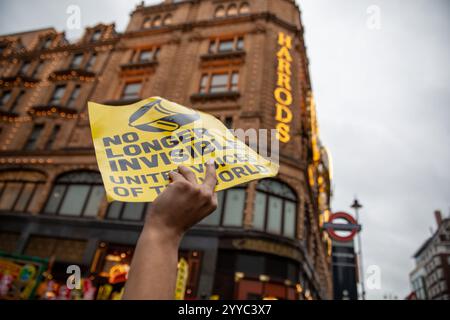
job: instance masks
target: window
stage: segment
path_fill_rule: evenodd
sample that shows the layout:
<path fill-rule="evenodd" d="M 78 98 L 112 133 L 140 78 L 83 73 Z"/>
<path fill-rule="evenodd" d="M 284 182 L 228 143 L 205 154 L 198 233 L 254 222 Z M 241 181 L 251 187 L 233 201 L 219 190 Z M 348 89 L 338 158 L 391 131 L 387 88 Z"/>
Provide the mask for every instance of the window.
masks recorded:
<path fill-rule="evenodd" d="M 45 38 L 42 42 L 41 49 L 49 49 L 51 47 L 53 40 L 51 37 L 49 37 Z"/>
<path fill-rule="evenodd" d="M 144 29 L 148 29 L 151 28 L 152 24 L 152 22 L 151 18 L 146 18 L 145 20 L 144 18 L 143 27 Z"/>
<path fill-rule="evenodd" d="M 129 83 L 124 86 L 121 98 L 122 100 L 135 99 L 139 98 L 140 96 L 140 92 L 142 87 L 142 83 L 140 82 L 137 82 L 133 83 Z"/>
<path fill-rule="evenodd" d="M 236 50 L 244 50 L 244 41 L 243 37 L 238 37 L 237 39 L 236 46 Z"/>
<path fill-rule="evenodd" d="M 13 104 L 10 109 L 11 112 L 16 112 L 18 106 L 20 105 L 23 98 L 26 92 L 23 90 L 21 90 L 17 96 Z"/>
<path fill-rule="evenodd" d="M 61 101 L 65 93 L 66 87 L 65 85 L 57 85 L 55 89 L 49 102 L 49 105 L 60 105 L 61 103 Z"/>
<path fill-rule="evenodd" d="M 233 127 L 233 118 L 232 116 L 228 116 L 226 117 L 225 118 L 224 122 L 225 126 L 229 129 L 232 129 Z"/>
<path fill-rule="evenodd" d="M 223 225 L 228 226 L 241 226 L 242 224 L 243 215 L 245 204 L 245 198 L 246 196 L 245 189 L 234 188 L 226 191 L 225 198 L 224 214 L 223 221 Z"/>
<path fill-rule="evenodd" d="M 221 52 L 228 52 L 233 50 L 234 45 L 234 41 L 232 40 L 226 40 L 224 41 L 220 41 L 219 43 L 218 50 L 216 51 Z"/>
<path fill-rule="evenodd" d="M 85 70 L 92 71 L 96 61 L 97 57 L 96 53 L 93 53 L 89 59 L 87 63 L 85 68 L 87 69 Z"/>
<path fill-rule="evenodd" d="M 82 66 L 81 65 L 83 58 L 83 54 L 81 53 L 77 53 L 79 54 L 75 54 L 72 60 L 70 65 L 70 69 L 78 69 Z"/>
<path fill-rule="evenodd" d="M 153 52 L 150 50 L 143 50 L 145 51 L 141 51 L 139 55 L 139 60 L 140 62 L 144 62 L 151 61 L 153 58 Z"/>
<path fill-rule="evenodd" d="M 6 210 L 16 212 L 27 212 L 39 184 L 43 184 L 45 181 L 45 176 L 39 172 L 27 171 L 6 171 L 0 173 L 0 210 Z"/>
<path fill-rule="evenodd" d="M 202 75 L 200 83 L 200 93 L 206 93 L 208 90 L 209 75 L 207 74 L 203 74 L 205 75 Z"/>
<path fill-rule="evenodd" d="M 156 16 L 153 20 L 152 27 L 157 28 L 161 26 L 162 24 L 162 20 L 160 16 Z"/>
<path fill-rule="evenodd" d="M 248 3 L 244 3 L 240 6 L 239 13 L 241 15 L 248 14 L 250 11 L 250 7 Z"/>
<path fill-rule="evenodd" d="M 200 86 L 200 93 L 218 93 L 223 92 L 238 91 L 238 81 L 239 75 L 237 71 L 230 71 L 226 73 L 218 73 L 204 74 L 201 79 Z"/>
<path fill-rule="evenodd" d="M 440 256 L 435 256 L 433 259 L 435 267 L 436 266 L 440 266 L 441 264 L 441 260 Z"/>
<path fill-rule="evenodd" d="M 9 101 L 11 97 L 11 91 L 9 90 L 4 90 L 6 91 L 2 91 L 2 93 L 0 97 L 0 107 L 4 107 Z"/>
<path fill-rule="evenodd" d="M 31 61 L 24 61 L 20 69 L 20 74 L 25 75 L 27 75 L 30 68 L 31 63 L 29 62 Z"/>
<path fill-rule="evenodd" d="M 223 191 L 217 193 L 218 204 L 216 210 L 208 216 L 201 221 L 200 224 L 209 225 L 220 225 L 221 221 L 221 218 L 223 206 L 224 193 L 227 191 Z"/>
<path fill-rule="evenodd" d="M 242 187 L 238 187 L 223 191 L 218 193 L 218 205 L 216 210 L 200 222 L 200 224 L 205 225 L 221 225 L 234 227 L 238 227 L 242 226 L 243 215 L 245 206 L 246 194 L 246 189 Z"/>
<path fill-rule="evenodd" d="M 108 212 L 107 210 L 106 218 L 112 220 L 120 220 L 139 221 L 143 220 L 148 209 L 150 204 L 149 203 L 119 202 L 115 201 L 109 205 Z"/>
<path fill-rule="evenodd" d="M 157 56 L 159 52 L 159 48 L 154 48 L 156 49 L 152 49 L 144 50 L 140 51 L 138 58 L 138 61 L 142 63 L 145 62 L 149 62 L 157 59 Z"/>
<path fill-rule="evenodd" d="M 223 6 L 221 5 L 217 7 L 215 11 L 215 15 L 213 15 L 217 18 L 220 18 L 225 16 L 225 10 Z"/>
<path fill-rule="evenodd" d="M 97 216 L 100 205 L 104 198 L 104 191 L 100 174 L 98 172 L 84 171 L 78 172 L 70 172 L 58 177 L 48 199 L 43 212 L 47 214 L 67 216 L 86 217 L 93 218 Z"/>
<path fill-rule="evenodd" d="M 234 4 L 232 4 L 228 6 L 227 12 L 227 16 L 232 16 L 237 15 L 238 11 L 237 6 Z"/>
<path fill-rule="evenodd" d="M 234 37 L 236 38 L 222 39 L 217 39 L 211 40 L 209 48 L 209 53 L 220 53 L 236 51 L 242 51 L 244 48 L 244 42 L 243 37 Z"/>
<path fill-rule="evenodd" d="M 296 206 L 295 202 L 287 201 L 285 201 L 284 204 L 284 226 L 283 224 L 284 235 L 290 237 L 294 238 L 296 233 Z"/>
<path fill-rule="evenodd" d="M 76 106 L 76 101 L 79 95 L 80 91 L 80 85 L 76 85 L 71 94 L 67 103 L 67 107 L 70 108 L 75 108 Z"/>
<path fill-rule="evenodd" d="M 214 116 L 222 122 L 228 129 L 232 129 L 233 127 L 234 116 L 231 114 L 214 114 Z"/>
<path fill-rule="evenodd" d="M 254 210 L 253 227 L 258 230 L 265 231 L 271 233 L 285 235 L 283 236 L 294 238 L 296 234 L 297 197 L 290 187 L 283 183 L 272 179 L 265 179 L 258 182 L 255 198 Z"/>
<path fill-rule="evenodd" d="M 102 31 L 101 30 L 97 30 L 95 31 L 94 31 L 91 38 L 91 42 L 94 42 L 99 41 L 102 35 Z"/>
<path fill-rule="evenodd" d="M 166 15 L 163 21 L 163 25 L 167 26 L 172 24 L 172 16 L 173 15 L 170 14 Z"/>
<path fill-rule="evenodd" d="M 230 87 L 231 91 L 238 91 L 238 86 L 239 74 L 237 72 L 233 72 L 232 74 L 231 72 L 231 80 Z"/>
<path fill-rule="evenodd" d="M 43 70 L 45 63 L 44 61 L 40 61 L 36 68 L 34 70 L 32 76 L 34 78 L 38 76 L 41 72 Z"/>
<path fill-rule="evenodd" d="M 44 128 L 44 125 L 42 124 L 35 124 L 33 127 L 33 128 L 23 149 L 26 150 L 34 150 L 36 146 L 36 144 Z"/>
<path fill-rule="evenodd" d="M 256 192 L 255 199 L 254 209 L 253 224 L 254 229 L 263 230 L 264 230 L 265 225 L 266 203 L 266 197 L 263 193 L 259 192 Z"/>
<path fill-rule="evenodd" d="M 55 125 L 53 128 L 49 138 L 46 144 L 45 149 L 47 150 L 51 150 L 54 142 L 55 142 L 56 139 L 60 130 L 60 125 Z"/>
<path fill-rule="evenodd" d="M 282 201 L 279 197 L 269 196 L 268 199 L 267 206 L 268 210 L 267 225 L 267 231 L 271 233 L 279 234 L 281 233 L 282 215 Z"/>
<path fill-rule="evenodd" d="M 210 91 L 211 93 L 228 91 L 228 78 L 229 78 L 228 74 L 215 74 L 211 76 Z"/>

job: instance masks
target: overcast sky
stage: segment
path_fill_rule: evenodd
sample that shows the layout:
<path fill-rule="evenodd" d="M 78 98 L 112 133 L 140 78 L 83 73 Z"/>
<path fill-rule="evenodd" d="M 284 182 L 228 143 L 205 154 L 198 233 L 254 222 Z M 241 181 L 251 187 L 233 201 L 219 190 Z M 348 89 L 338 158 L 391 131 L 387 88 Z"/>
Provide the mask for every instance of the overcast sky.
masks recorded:
<path fill-rule="evenodd" d="M 334 166 L 334 188 L 333 211 L 348 210 L 355 194 L 364 206 L 361 212 L 364 266 L 377 265 L 381 270 L 382 290 L 368 290 L 368 297 L 376 299 L 388 294 L 404 298 L 410 291 L 408 275 L 413 266 L 412 254 L 430 234 L 430 227 L 436 228 L 432 212 L 439 208 L 448 216 L 450 205 L 450 154 L 449 150 L 450 126 L 450 91 L 449 87 L 450 53 L 450 1 L 444 0 L 343 0 L 337 1 L 315 0 L 297 0 L 301 7 L 322 141 L 331 150 Z M 71 4 L 77 4 L 81 9 L 81 27 L 92 26 L 98 22 L 115 23 L 119 32 L 125 28 L 131 11 L 139 1 L 101 0 L 40 0 L 0 1 L 0 34 L 51 26 L 67 31 L 68 38 L 75 39 L 81 35 L 82 30 L 66 30 L 66 9 Z M 145 1 L 152 4 L 159 1 Z"/>

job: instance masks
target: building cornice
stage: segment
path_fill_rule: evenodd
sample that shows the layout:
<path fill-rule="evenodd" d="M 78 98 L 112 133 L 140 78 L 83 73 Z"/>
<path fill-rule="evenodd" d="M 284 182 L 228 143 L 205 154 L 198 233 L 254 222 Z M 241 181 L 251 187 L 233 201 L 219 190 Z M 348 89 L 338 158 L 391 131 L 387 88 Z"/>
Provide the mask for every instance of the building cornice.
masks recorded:
<path fill-rule="evenodd" d="M 196 28 L 202 28 L 233 24 L 241 22 L 253 22 L 262 20 L 273 23 L 286 29 L 295 34 L 296 37 L 302 37 L 303 31 L 293 24 L 287 22 L 279 18 L 275 14 L 268 12 L 259 13 L 233 17 L 229 17 L 204 20 L 192 22 L 183 23 L 175 25 L 151 29 L 145 29 L 123 33 L 118 33 L 112 38 L 96 42 L 81 42 L 64 44 L 48 50 L 28 50 L 24 52 L 18 52 L 10 54 L 6 56 L 1 56 L 0 61 L 16 59 L 23 59 L 44 58 L 48 55 L 69 51 L 73 52 L 78 51 L 85 51 L 94 50 L 99 47 L 115 45 L 123 38 L 126 39 L 158 34 L 169 34 L 175 31 L 188 32 Z M 177 3 L 171 5 L 181 5 Z"/>
<path fill-rule="evenodd" d="M 279 18 L 275 14 L 268 12 L 262 12 L 260 13 L 240 16 L 203 20 L 192 22 L 188 22 L 175 25 L 151 29 L 145 29 L 127 32 L 121 35 L 121 38 L 133 38 L 156 34 L 169 33 L 178 30 L 178 31 L 187 32 L 197 28 L 201 28 L 233 24 L 241 22 L 253 22 L 263 20 L 271 22 L 288 30 L 295 34 L 299 38 L 302 34 L 302 29 L 297 28 L 294 24 L 289 23 Z"/>
<path fill-rule="evenodd" d="M 57 32 L 55 28 L 53 27 L 44 27 L 44 28 L 29 30 L 19 32 L 15 33 L 7 34 L 1 34 L 0 37 L 1 38 L 15 37 L 22 36 L 26 34 L 34 33 L 47 32 L 53 32 L 56 34 Z M 5 39 L 0 40 L 1 41 Z"/>
<path fill-rule="evenodd" d="M 119 41 L 120 37 L 116 36 L 117 37 L 111 39 L 103 40 L 96 42 L 81 42 L 67 44 L 58 46 L 54 48 L 46 50 L 28 50 L 24 52 L 18 52 L 5 56 L 0 56 L 0 61 L 7 61 L 15 59 L 23 59 L 44 58 L 48 55 L 52 55 L 69 51 L 73 52 L 80 51 L 86 51 L 95 50 L 96 48 L 114 45 Z"/>
<path fill-rule="evenodd" d="M 179 2 L 173 3 L 175 2 L 169 3 L 162 3 L 150 6 L 146 6 L 140 5 L 136 7 L 136 9 L 130 14 L 132 15 L 139 12 L 140 13 L 148 14 L 151 13 L 161 13 L 163 12 L 172 10 L 180 6 L 188 4 L 192 5 L 195 4 L 200 3 L 200 0 L 184 0 L 186 1 Z"/>

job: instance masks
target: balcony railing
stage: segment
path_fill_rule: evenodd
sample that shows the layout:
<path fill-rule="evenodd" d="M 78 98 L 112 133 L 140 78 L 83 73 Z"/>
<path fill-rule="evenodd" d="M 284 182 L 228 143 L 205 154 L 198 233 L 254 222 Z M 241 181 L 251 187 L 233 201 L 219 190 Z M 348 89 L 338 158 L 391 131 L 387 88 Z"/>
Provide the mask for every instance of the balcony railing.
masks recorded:
<path fill-rule="evenodd" d="M 24 75 L 25 74 L 18 73 L 17 75 L 13 76 L 5 77 L 1 77 L 0 80 L 0 87 L 6 88 L 11 87 L 17 86 L 32 87 L 38 82 L 40 80 L 33 77 L 32 77 Z"/>
<path fill-rule="evenodd" d="M 213 53 L 209 53 L 201 55 L 201 59 L 204 61 L 219 60 L 225 60 L 223 59 L 232 60 L 243 60 L 246 54 L 244 50 L 233 50 L 235 51 L 230 51 Z"/>
<path fill-rule="evenodd" d="M 75 108 L 71 108 L 56 104 L 49 104 L 45 105 L 37 105 L 32 107 L 28 110 L 28 114 L 37 116 L 46 115 L 50 115 L 53 113 L 59 113 L 60 115 L 64 114 L 65 115 L 73 115 L 78 113 L 78 112 Z"/>
<path fill-rule="evenodd" d="M 213 100 L 236 100 L 240 97 L 240 93 L 237 91 L 223 91 L 225 92 L 204 93 L 196 93 L 190 96 L 191 101 L 195 102 Z"/>
<path fill-rule="evenodd" d="M 6 110 L 2 110 L 0 105 L 0 118 L 3 120 L 8 121 L 10 119 L 16 118 L 20 115 L 17 113 L 12 111 Z"/>
<path fill-rule="evenodd" d="M 143 61 L 131 62 L 124 64 L 120 65 L 120 70 L 122 75 L 126 74 L 127 75 L 139 75 L 152 73 L 155 71 L 157 64 L 158 66 L 158 61 L 156 60 L 149 60 L 147 61 Z"/>
<path fill-rule="evenodd" d="M 86 70 L 82 69 L 78 69 L 68 68 L 52 72 L 49 76 L 49 80 L 52 81 L 63 81 L 72 80 L 89 81 L 93 81 L 95 78 L 96 74 L 93 72 Z"/>

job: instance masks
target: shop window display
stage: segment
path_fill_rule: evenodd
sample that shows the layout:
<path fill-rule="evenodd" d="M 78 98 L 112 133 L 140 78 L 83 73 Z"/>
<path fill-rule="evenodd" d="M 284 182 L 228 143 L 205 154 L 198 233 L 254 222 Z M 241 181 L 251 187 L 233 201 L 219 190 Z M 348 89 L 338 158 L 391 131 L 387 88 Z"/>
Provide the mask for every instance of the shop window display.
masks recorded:
<path fill-rule="evenodd" d="M 128 276 L 129 268 L 134 251 L 134 246 L 122 245 L 101 242 L 96 253 L 90 269 L 91 273 L 90 276 L 93 286 L 97 289 L 95 299 L 100 300 L 117 300 L 121 299 L 126 281 Z M 202 255 L 202 251 L 185 251 L 181 250 L 179 253 L 179 259 L 184 258 L 188 263 L 188 277 L 185 289 L 185 299 L 198 299 L 198 294 L 197 289 L 200 272 Z"/>
<path fill-rule="evenodd" d="M 304 279 L 300 274 L 300 270 L 298 262 L 290 259 L 273 255 L 262 254 L 247 252 L 236 253 L 228 250 L 223 250 L 219 253 L 217 265 L 217 272 L 214 284 L 213 294 L 221 292 L 220 299 L 240 299 L 251 300 L 274 299 L 280 300 L 289 299 L 298 299 L 303 298 L 303 294 L 300 289 L 305 286 Z"/>

